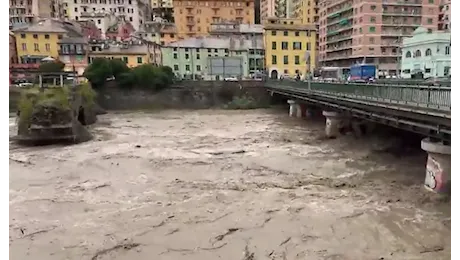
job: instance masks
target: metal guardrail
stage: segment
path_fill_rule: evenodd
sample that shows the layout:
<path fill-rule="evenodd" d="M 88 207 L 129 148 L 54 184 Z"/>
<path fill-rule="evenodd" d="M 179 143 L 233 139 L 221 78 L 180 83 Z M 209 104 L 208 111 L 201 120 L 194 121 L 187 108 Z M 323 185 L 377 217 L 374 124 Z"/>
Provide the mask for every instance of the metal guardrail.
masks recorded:
<path fill-rule="evenodd" d="M 420 108 L 427 108 L 446 111 L 451 111 L 451 87 L 433 86 L 403 85 L 362 84 L 325 83 L 311 82 L 310 90 L 307 82 L 284 80 L 286 81 L 268 81 L 267 86 L 277 88 L 289 87 L 302 89 L 303 91 L 307 90 L 313 93 L 322 93 L 339 96 L 345 96 L 350 98 L 370 100 L 376 102 L 390 103 L 394 104 L 419 107 Z"/>

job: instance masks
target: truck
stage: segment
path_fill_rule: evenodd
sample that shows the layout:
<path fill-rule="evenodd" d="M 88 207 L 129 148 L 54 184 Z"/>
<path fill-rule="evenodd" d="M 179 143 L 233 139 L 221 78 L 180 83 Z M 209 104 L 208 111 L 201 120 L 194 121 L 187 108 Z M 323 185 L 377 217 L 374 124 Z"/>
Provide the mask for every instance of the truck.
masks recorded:
<path fill-rule="evenodd" d="M 375 65 L 369 64 L 357 64 L 350 67 L 350 76 L 348 80 L 354 82 L 366 82 L 373 81 L 375 78 L 377 69 Z"/>

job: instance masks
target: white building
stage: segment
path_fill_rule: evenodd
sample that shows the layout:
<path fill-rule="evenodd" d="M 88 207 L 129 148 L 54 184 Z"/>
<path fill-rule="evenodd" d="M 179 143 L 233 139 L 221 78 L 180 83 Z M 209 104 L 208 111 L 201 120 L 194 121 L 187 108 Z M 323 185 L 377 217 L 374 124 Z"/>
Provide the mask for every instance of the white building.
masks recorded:
<path fill-rule="evenodd" d="M 446 77 L 450 76 L 451 64 L 451 34 L 447 32 L 430 32 L 427 28 L 420 27 L 415 30 L 412 37 L 403 38 L 402 52 L 401 77 L 406 78 L 410 78 L 416 74 L 423 75 L 423 78 L 436 77 Z"/>
<path fill-rule="evenodd" d="M 115 16 L 120 17 L 126 21 L 129 21 L 133 26 L 135 30 L 139 29 L 141 25 L 145 22 L 150 15 L 150 0 L 63 0 L 66 11 L 66 16 L 71 19 L 81 20 L 83 14 L 87 14 L 96 11 L 107 11 L 114 14 Z"/>

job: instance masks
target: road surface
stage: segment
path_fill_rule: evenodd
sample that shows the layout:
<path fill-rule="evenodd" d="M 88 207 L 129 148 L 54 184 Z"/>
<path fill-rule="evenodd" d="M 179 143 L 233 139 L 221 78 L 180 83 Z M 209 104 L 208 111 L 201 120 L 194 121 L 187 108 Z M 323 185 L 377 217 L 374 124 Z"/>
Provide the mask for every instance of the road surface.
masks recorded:
<path fill-rule="evenodd" d="M 22 147 L 10 144 L 10 259 L 27 260 L 101 259 L 121 260 L 182 259 L 193 260 L 308 259 L 349 260 L 398 259 L 405 260 L 428 259 L 450 259 L 450 203 L 423 189 L 425 154 L 416 147 L 405 147 L 400 139 L 376 135 L 358 140 L 350 136 L 328 141 L 323 138 L 324 123 L 288 118 L 286 112 L 267 110 L 238 111 L 205 110 L 201 111 L 169 111 L 154 113 L 114 113 L 101 116 L 98 123 L 90 128 L 96 137 L 92 141 L 72 146 Z M 14 134 L 14 118 L 10 118 L 10 135 Z"/>

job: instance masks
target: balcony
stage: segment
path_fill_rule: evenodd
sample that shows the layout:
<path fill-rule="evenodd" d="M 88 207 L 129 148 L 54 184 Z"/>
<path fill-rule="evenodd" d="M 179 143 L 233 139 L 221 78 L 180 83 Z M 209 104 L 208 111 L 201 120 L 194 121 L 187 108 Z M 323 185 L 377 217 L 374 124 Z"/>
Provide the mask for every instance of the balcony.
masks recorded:
<path fill-rule="evenodd" d="M 331 13 L 327 15 L 327 19 L 335 18 L 340 16 L 341 13 L 348 11 L 353 10 L 353 6 L 349 5 L 351 6 L 347 6 L 335 12 Z"/>
<path fill-rule="evenodd" d="M 58 50 L 58 54 L 61 55 L 86 55 L 87 53 L 87 51 L 85 50 L 77 50 L 79 51 L 72 50 L 68 51 L 70 50 Z"/>
<path fill-rule="evenodd" d="M 351 16 L 349 17 L 343 18 L 335 20 L 330 22 L 328 20 L 327 25 L 327 27 L 338 24 L 345 24 L 350 23 L 353 19 L 353 17 Z"/>
<path fill-rule="evenodd" d="M 382 14 L 383 18 L 385 16 L 422 16 L 421 12 L 419 11 L 386 11 L 384 10 Z"/>
<path fill-rule="evenodd" d="M 353 29 L 353 27 L 350 23 L 349 25 L 344 26 L 336 30 L 330 30 L 328 31 L 326 36 L 328 37 L 339 34 L 342 32 L 352 29 Z"/>
<path fill-rule="evenodd" d="M 341 46 L 335 46 L 333 47 L 331 46 L 326 49 L 326 52 L 329 53 L 337 52 L 346 50 L 351 49 L 352 49 L 353 45 L 351 44 L 345 44 Z"/>
<path fill-rule="evenodd" d="M 392 0 L 386 0 L 382 2 L 382 5 L 387 6 L 422 6 L 421 0 L 416 0 L 408 1 L 400 0 L 396 1 Z"/>
<path fill-rule="evenodd" d="M 338 43 L 343 41 L 352 40 L 352 34 L 348 34 L 350 35 L 343 35 L 335 36 L 331 38 L 328 38 L 327 40 L 327 44 Z"/>
<path fill-rule="evenodd" d="M 191 26 L 195 25 L 195 21 L 193 20 L 187 19 L 186 21 L 186 25 L 190 25 Z"/>

